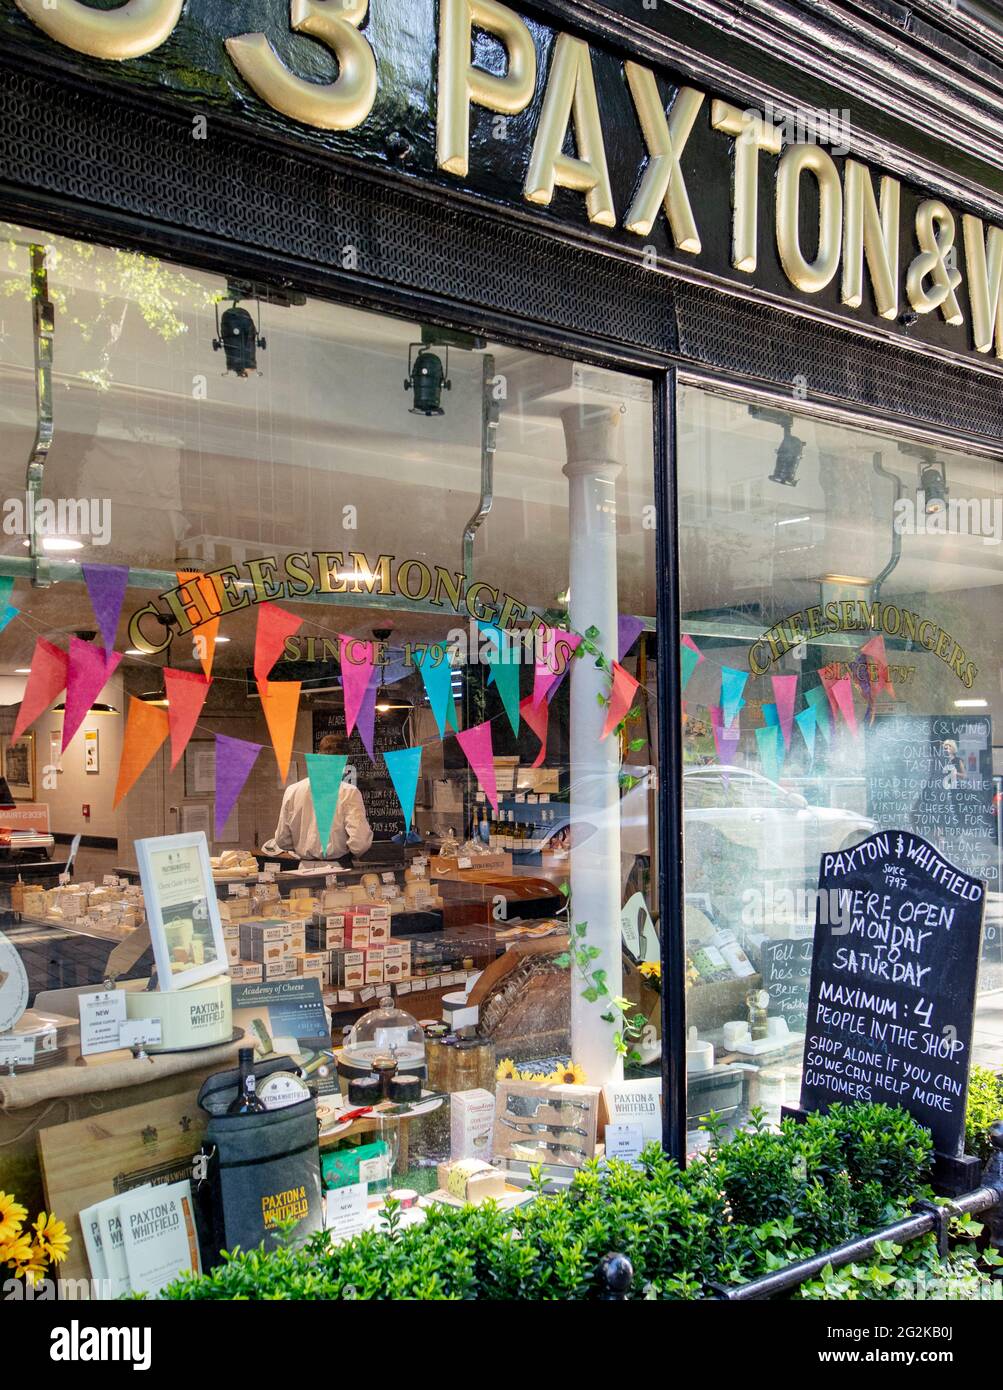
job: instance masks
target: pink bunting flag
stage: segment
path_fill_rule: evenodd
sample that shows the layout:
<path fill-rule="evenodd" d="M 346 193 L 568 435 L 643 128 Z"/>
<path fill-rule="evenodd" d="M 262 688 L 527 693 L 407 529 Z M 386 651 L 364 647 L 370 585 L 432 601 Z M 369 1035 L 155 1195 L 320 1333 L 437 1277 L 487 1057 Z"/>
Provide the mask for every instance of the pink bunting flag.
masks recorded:
<path fill-rule="evenodd" d="M 220 839 L 237 799 L 244 787 L 263 745 L 218 734 L 215 737 L 215 811 L 214 816 L 215 838 Z"/>
<path fill-rule="evenodd" d="M 733 765 L 741 734 L 739 717 L 727 728 L 723 721 L 723 711 L 721 706 L 714 706 L 710 708 L 711 721 L 716 753 L 719 764 L 725 767 Z M 730 780 L 730 776 L 726 771 L 722 777 L 726 788 Z"/>
<path fill-rule="evenodd" d="M 845 677 L 833 684 L 829 693 L 831 697 L 835 699 L 836 705 L 854 736 L 859 733 L 853 699 L 852 683 L 849 677 Z"/>
<path fill-rule="evenodd" d="M 819 677 L 828 699 L 832 717 L 834 724 L 839 711 L 838 703 L 832 689 L 840 679 L 838 663 L 834 663 L 828 666 L 819 669 Z"/>
<path fill-rule="evenodd" d="M 64 753 L 81 725 L 94 701 L 113 674 L 122 658 L 121 653 L 107 652 L 104 648 L 71 636 L 61 746 Z"/>
<path fill-rule="evenodd" d="M 39 637 L 36 642 L 30 666 L 30 671 L 11 738 L 15 743 L 28 727 L 47 710 L 66 687 L 69 658 L 66 653 L 46 640 Z"/>
<path fill-rule="evenodd" d="M 791 740 L 798 679 L 798 674 L 790 675 L 773 675 L 772 683 L 778 719 L 784 741 L 785 747 L 789 748 Z"/>
<path fill-rule="evenodd" d="M 527 697 L 520 704 L 520 710 L 523 720 L 536 735 L 541 743 L 540 751 L 532 765 L 535 768 L 541 766 L 546 757 L 549 722 L 549 703 L 544 699 L 539 705 L 534 705 L 531 698 Z"/>
<path fill-rule="evenodd" d="M 632 706 L 640 683 L 615 660 L 612 664 L 613 680 L 606 720 L 600 739 L 604 740 L 623 720 Z"/>
<path fill-rule="evenodd" d="M 458 732 L 456 736 L 480 786 L 496 814 L 499 808 L 493 754 L 493 747 L 490 721 L 486 721 L 471 728 Z"/>
<path fill-rule="evenodd" d="M 375 657 L 374 644 L 342 634 L 340 638 L 341 675 L 344 693 L 346 724 L 346 733 L 350 735 L 358 720 L 372 675 Z"/>
<path fill-rule="evenodd" d="M 582 639 L 580 634 L 553 627 L 543 627 L 537 637 L 536 656 L 534 675 L 534 686 L 531 701 L 535 706 L 545 699 L 550 700 L 570 668 L 573 657 Z"/>
<path fill-rule="evenodd" d="M 364 746 L 371 761 L 376 762 L 376 755 L 374 749 L 375 735 L 376 702 L 380 681 L 380 673 L 378 668 L 374 668 L 357 716 L 356 726 Z"/>
<path fill-rule="evenodd" d="M 272 670 L 282 653 L 286 639 L 295 634 L 302 625 L 302 619 L 271 603 L 263 603 L 258 606 L 254 664 L 254 677 L 259 687 L 266 686 Z"/>
<path fill-rule="evenodd" d="M 194 731 L 206 700 L 213 679 L 200 673 L 164 668 L 165 690 L 168 702 L 168 712 L 171 746 L 171 770 L 177 765 Z"/>
<path fill-rule="evenodd" d="M 863 656 L 874 663 L 878 671 L 878 679 L 872 684 L 872 696 L 876 699 L 883 689 L 887 689 L 891 698 L 895 699 L 895 692 L 890 677 L 884 639 L 883 635 L 879 633 L 862 646 L 860 650 Z"/>

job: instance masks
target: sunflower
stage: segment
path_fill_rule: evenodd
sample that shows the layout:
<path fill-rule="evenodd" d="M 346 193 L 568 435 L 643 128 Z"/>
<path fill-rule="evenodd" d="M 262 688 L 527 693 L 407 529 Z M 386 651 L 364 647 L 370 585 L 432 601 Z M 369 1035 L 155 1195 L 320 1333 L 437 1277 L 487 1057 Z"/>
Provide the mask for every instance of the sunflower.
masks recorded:
<path fill-rule="evenodd" d="M 64 1222 L 52 1215 L 42 1211 L 33 1225 L 36 1243 L 42 1253 L 55 1264 L 66 1259 L 71 1240 Z"/>
<path fill-rule="evenodd" d="M 27 1209 L 16 1201 L 12 1195 L 0 1191 L 0 1245 L 19 1236 L 24 1219 L 27 1215 Z"/>
<path fill-rule="evenodd" d="M 47 1269 L 47 1260 L 45 1251 L 36 1243 L 32 1246 L 28 1260 L 19 1265 L 15 1271 L 17 1275 L 23 1277 L 32 1285 L 45 1276 Z"/>
<path fill-rule="evenodd" d="M 504 1058 L 498 1064 L 496 1071 L 496 1080 L 519 1080 L 519 1074 L 515 1066 L 514 1061 L 510 1058 Z"/>
<path fill-rule="evenodd" d="M 32 1243 L 29 1235 L 25 1233 L 16 1236 L 5 1245 L 0 1247 L 0 1261 L 6 1262 L 14 1269 L 16 1273 L 20 1273 L 20 1267 L 30 1264 L 32 1260 Z"/>
<path fill-rule="evenodd" d="M 586 1077 L 584 1069 L 578 1064 L 570 1061 L 568 1064 L 560 1067 L 547 1079 L 553 1084 L 576 1085 L 586 1085 Z"/>
<path fill-rule="evenodd" d="M 639 972 L 645 979 L 661 980 L 661 962 L 644 962 L 639 967 Z"/>

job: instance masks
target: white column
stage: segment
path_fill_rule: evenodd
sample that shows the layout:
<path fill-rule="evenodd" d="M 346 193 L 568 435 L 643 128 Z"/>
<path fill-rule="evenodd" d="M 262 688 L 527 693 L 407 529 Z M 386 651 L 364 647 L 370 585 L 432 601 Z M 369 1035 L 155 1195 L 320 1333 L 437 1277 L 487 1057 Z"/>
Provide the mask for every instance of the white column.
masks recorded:
<path fill-rule="evenodd" d="M 622 1061 L 614 1052 L 613 1037 L 618 1025 L 602 1022 L 601 1015 L 609 1011 L 610 999 L 622 993 L 619 785 L 618 740 L 613 736 L 600 741 L 606 714 L 596 696 L 609 694 L 609 680 L 588 656 L 572 662 L 570 708 L 571 920 L 588 924 L 587 942 L 601 951 L 591 968 L 605 970 L 610 993 L 595 1004 L 582 999 L 583 981 L 576 970 L 572 979 L 572 1055 L 583 1066 L 589 1084 L 601 1085 L 622 1077 Z M 580 633 L 596 627 L 598 645 L 613 660 L 617 654 L 616 481 L 622 467 L 622 417 L 618 408 L 579 405 L 561 412 L 568 456 L 564 471 L 569 481 L 570 579 L 570 623 Z"/>

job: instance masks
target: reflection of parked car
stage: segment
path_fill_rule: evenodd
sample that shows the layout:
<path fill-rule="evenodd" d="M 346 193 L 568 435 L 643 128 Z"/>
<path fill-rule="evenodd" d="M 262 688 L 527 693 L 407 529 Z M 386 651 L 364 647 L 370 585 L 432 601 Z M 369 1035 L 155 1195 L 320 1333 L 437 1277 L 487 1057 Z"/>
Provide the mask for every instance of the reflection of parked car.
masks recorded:
<path fill-rule="evenodd" d="M 815 883 L 820 857 L 824 852 L 843 849 L 860 842 L 878 828 L 873 819 L 837 808 L 810 805 L 800 793 L 789 791 L 759 773 L 743 768 L 709 765 L 683 771 L 684 829 L 687 863 L 704 854 L 738 859 L 749 872 L 766 870 Z"/>

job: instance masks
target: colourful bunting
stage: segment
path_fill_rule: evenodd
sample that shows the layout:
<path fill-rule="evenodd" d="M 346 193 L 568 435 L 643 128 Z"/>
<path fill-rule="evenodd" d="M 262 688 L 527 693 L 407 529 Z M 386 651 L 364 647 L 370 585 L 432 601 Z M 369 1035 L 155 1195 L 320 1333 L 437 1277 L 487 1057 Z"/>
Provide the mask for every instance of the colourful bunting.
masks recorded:
<path fill-rule="evenodd" d="M 795 720 L 803 737 L 808 750 L 810 762 L 813 763 L 815 747 L 817 722 L 817 713 L 814 707 L 810 706 L 795 716 Z"/>
<path fill-rule="evenodd" d="M 193 648 L 207 678 L 211 676 L 216 641 L 219 625 L 219 616 L 198 622 L 192 629 Z M 178 585 L 188 586 L 188 593 L 192 592 L 191 585 L 195 585 L 209 611 L 219 614 L 219 599 L 211 580 L 207 580 L 202 571 L 177 570 Z M 196 608 L 195 602 L 190 602 L 187 607 Z"/>
<path fill-rule="evenodd" d="M 36 642 L 30 666 L 30 671 L 11 739 L 16 742 L 30 725 L 53 704 L 61 692 L 66 688 L 69 659 L 67 654 L 46 640 L 39 637 Z"/>
<path fill-rule="evenodd" d="M 202 711 L 213 679 L 198 673 L 165 668 L 163 673 L 168 704 L 168 716 L 171 744 L 171 770 L 176 766 L 190 740 Z"/>
<path fill-rule="evenodd" d="M 235 804 L 246 783 L 263 745 L 216 733 L 215 740 L 215 800 L 214 821 L 215 839 L 220 839 Z"/>
<path fill-rule="evenodd" d="M 302 619 L 272 603 L 258 604 L 254 664 L 254 676 L 260 691 L 267 684 L 273 668 L 281 655 L 287 638 L 295 634 L 302 625 Z"/>
<path fill-rule="evenodd" d="M 75 637 L 71 637 L 67 676 L 66 697 L 62 733 L 61 748 L 64 753 L 98 695 L 111 677 L 122 659 L 121 655 Z"/>
<path fill-rule="evenodd" d="M 340 639 L 341 676 L 344 693 L 346 724 L 346 733 L 350 735 L 356 724 L 374 668 L 375 653 L 374 644 L 342 634 Z"/>
<path fill-rule="evenodd" d="M 738 721 L 729 729 L 724 727 L 721 706 L 714 706 L 710 708 L 711 721 L 717 759 L 720 764 L 726 767 L 734 764 L 741 733 Z M 730 779 L 726 772 L 724 779 L 726 787 Z"/>
<path fill-rule="evenodd" d="M 780 721 L 776 703 L 769 702 L 762 705 L 762 712 L 766 724 L 780 727 Z"/>
<path fill-rule="evenodd" d="M 169 731 L 168 711 L 134 696 L 130 696 L 122 750 L 113 804 L 116 808 L 151 762 L 167 738 Z"/>
<path fill-rule="evenodd" d="M 127 566 L 102 565 L 85 563 L 81 566 L 91 603 L 103 640 L 104 649 L 110 653 L 115 645 L 119 620 L 128 584 L 129 571 Z"/>
<path fill-rule="evenodd" d="M 260 697 L 280 775 L 283 782 L 287 779 L 298 712 L 302 682 L 269 681 L 259 687 Z"/>
<path fill-rule="evenodd" d="M 789 749 L 791 741 L 798 680 L 798 674 L 773 675 L 772 683 L 779 725 L 782 731 L 785 747 Z"/>
<path fill-rule="evenodd" d="M 375 730 L 376 702 L 381 680 L 381 673 L 378 667 L 374 668 L 363 698 L 356 721 L 356 728 L 371 761 L 375 762 Z"/>
<path fill-rule="evenodd" d="M 829 702 L 830 709 L 834 727 L 839 713 L 838 703 L 833 693 L 833 687 L 840 678 L 840 668 L 839 663 L 833 663 L 820 669 L 818 673 Z"/>
<path fill-rule="evenodd" d="M 493 748 L 490 722 L 486 721 L 476 726 L 459 732 L 456 736 L 480 786 L 496 814 L 499 809 L 493 753 Z"/>
<path fill-rule="evenodd" d="M 828 693 L 822 685 L 804 691 L 806 701 L 810 708 L 814 709 L 816 716 L 817 727 L 821 729 L 827 742 L 831 740 L 834 723 L 830 707 Z"/>
<path fill-rule="evenodd" d="M 838 708 L 851 731 L 854 736 L 858 736 L 858 728 L 854 706 L 852 686 L 849 677 L 845 677 L 831 685 L 830 696 L 835 699 Z"/>
<path fill-rule="evenodd" d="M 13 577 L 0 577 L 0 620 L 0 633 L 2 633 L 20 610 L 8 601 L 12 591 L 14 583 Z"/>
<path fill-rule="evenodd" d="M 618 651 L 617 658 L 621 663 L 629 653 L 646 625 L 642 618 L 634 616 L 620 615 L 618 619 Z"/>
<path fill-rule="evenodd" d="M 681 642 L 680 647 L 681 679 L 681 690 L 685 689 L 694 671 L 703 659 L 703 656 L 694 645 L 684 637 Z"/>
<path fill-rule="evenodd" d="M 877 677 L 871 682 L 868 715 L 869 722 L 874 723 L 877 701 L 883 691 L 887 690 L 889 697 L 895 699 L 895 691 L 890 678 L 884 639 L 883 635 L 878 633 L 860 648 L 860 656 L 866 660 L 872 661 L 877 669 Z"/>
<path fill-rule="evenodd" d="M 9 603 L 4 606 L 2 613 L 0 613 L 0 633 L 2 633 L 13 619 L 17 616 L 20 610 L 15 606 Z"/>
<path fill-rule="evenodd" d="M 721 669 L 721 695 L 720 702 L 724 727 L 730 727 L 743 705 L 742 696 L 749 674 L 723 665 Z"/>
<path fill-rule="evenodd" d="M 780 727 L 775 725 L 769 725 L 755 729 L 755 734 L 764 775 L 774 782 L 778 782 L 781 774 L 783 751 L 782 733 Z"/>
<path fill-rule="evenodd" d="M 613 679 L 606 719 L 600 740 L 604 740 L 624 719 L 632 706 L 640 683 L 618 663 L 612 661 Z"/>
<path fill-rule="evenodd" d="M 581 634 L 554 627 L 542 627 L 536 635 L 536 656 L 534 668 L 534 685 L 531 700 L 537 706 L 543 699 L 551 700 L 570 668 L 572 659 L 582 640 Z"/>
<path fill-rule="evenodd" d="M 383 753 L 384 759 L 402 810 L 406 831 L 410 830 L 413 821 L 414 807 L 422 753 L 421 746 Z"/>
<path fill-rule="evenodd" d="M 338 802 L 342 780 L 347 763 L 347 756 L 308 753 L 305 757 L 313 807 L 322 849 L 326 852 L 329 843 L 332 825 Z"/>
<path fill-rule="evenodd" d="M 549 723 L 549 703 L 545 700 L 541 701 L 538 705 L 534 705 L 530 696 L 520 703 L 520 709 L 523 719 L 540 741 L 540 750 L 532 765 L 535 768 L 541 766 L 546 758 Z"/>
<path fill-rule="evenodd" d="M 451 668 L 447 651 L 441 646 L 436 652 L 430 645 L 420 651 L 416 649 L 414 658 L 420 672 L 440 737 L 444 737 L 448 722 L 455 729 L 457 725 L 455 705 L 452 697 Z M 436 664 L 435 656 L 441 656 Z"/>
<path fill-rule="evenodd" d="M 480 621 L 477 626 L 490 638 L 488 662 L 513 733 L 517 737 L 519 729 L 519 694 L 520 644 L 496 625 Z"/>

